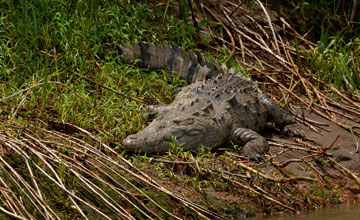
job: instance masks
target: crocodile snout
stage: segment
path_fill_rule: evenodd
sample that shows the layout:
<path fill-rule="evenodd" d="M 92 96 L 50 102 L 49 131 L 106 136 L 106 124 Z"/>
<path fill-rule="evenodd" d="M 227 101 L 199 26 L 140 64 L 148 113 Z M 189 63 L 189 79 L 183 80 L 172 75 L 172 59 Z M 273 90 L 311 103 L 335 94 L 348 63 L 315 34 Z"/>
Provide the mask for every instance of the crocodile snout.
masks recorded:
<path fill-rule="evenodd" d="M 129 136 L 125 139 L 122 141 L 122 143 L 125 147 L 125 148 L 133 150 L 139 149 L 140 147 L 140 145 L 138 143 L 138 138 L 136 136 L 132 135 Z"/>

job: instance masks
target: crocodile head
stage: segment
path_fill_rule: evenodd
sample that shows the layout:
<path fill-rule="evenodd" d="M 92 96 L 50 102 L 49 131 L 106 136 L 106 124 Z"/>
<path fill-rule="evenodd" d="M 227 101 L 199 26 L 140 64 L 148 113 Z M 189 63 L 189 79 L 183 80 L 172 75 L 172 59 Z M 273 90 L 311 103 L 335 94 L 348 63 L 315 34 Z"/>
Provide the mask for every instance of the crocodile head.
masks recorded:
<path fill-rule="evenodd" d="M 143 130 L 135 134 L 129 136 L 122 142 L 126 149 L 133 151 L 152 152 L 158 152 L 167 151 L 172 148 L 171 143 L 175 143 L 176 146 L 179 146 L 185 150 L 195 149 L 201 146 L 211 147 L 220 145 L 222 140 L 219 133 L 215 122 L 208 118 L 196 116 L 189 116 L 172 112 L 171 114 L 167 114 L 164 116 L 159 116 L 147 127 Z"/>

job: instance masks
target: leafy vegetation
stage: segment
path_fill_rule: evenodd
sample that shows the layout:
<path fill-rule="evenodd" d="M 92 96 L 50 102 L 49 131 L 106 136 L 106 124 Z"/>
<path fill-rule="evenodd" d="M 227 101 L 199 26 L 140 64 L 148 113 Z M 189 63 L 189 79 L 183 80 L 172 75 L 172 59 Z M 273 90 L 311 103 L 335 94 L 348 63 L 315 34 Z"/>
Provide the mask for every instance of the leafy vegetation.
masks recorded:
<path fill-rule="evenodd" d="M 359 17 L 357 16 L 360 6 L 357 1 L 335 0 L 328 1 L 324 0 L 309 0 L 293 1 L 291 0 L 283 2 L 276 0 L 274 1 L 270 1 L 277 10 L 281 16 L 285 18 L 288 23 L 295 27 L 297 32 L 301 33 L 302 36 L 305 36 L 313 42 L 323 41 L 325 36 L 324 33 L 329 36 L 341 36 L 346 41 L 347 41 L 353 38 L 359 37 Z"/>
<path fill-rule="evenodd" d="M 190 14 L 201 11 L 200 7 L 191 7 L 187 1 L 167 1 L 155 4 L 145 2 L 84 0 L 61 1 L 29 0 L 25 1 L 1 1 L 0 6 L 0 183 L 2 193 L 0 197 L 1 211 L 5 213 L 16 213 L 15 217 L 39 218 L 56 217 L 63 219 L 88 218 L 139 218 L 160 217 L 166 219 L 178 216 L 199 218 L 203 215 L 221 218 L 220 213 L 202 208 L 212 204 L 218 206 L 232 199 L 225 196 L 211 195 L 214 191 L 236 193 L 243 191 L 232 187 L 246 184 L 241 180 L 249 170 L 234 162 L 238 155 L 212 152 L 204 149 L 198 152 L 185 152 L 177 148 L 163 155 L 132 154 L 123 150 L 120 143 L 124 137 L 141 129 L 147 124 L 142 117 L 143 106 L 147 104 L 170 103 L 175 89 L 185 85 L 184 81 L 166 71 L 152 71 L 121 63 L 116 53 L 116 45 L 132 41 L 145 41 L 174 43 L 184 48 L 196 50 L 207 45 L 219 51 L 212 55 L 249 75 L 256 63 L 246 66 L 238 66 L 235 58 L 230 55 L 228 48 L 219 48 L 222 24 L 209 18 L 204 18 L 195 25 Z M 360 82 L 359 67 L 360 47 L 357 20 L 344 24 L 342 17 L 343 8 L 349 4 L 344 1 L 301 1 L 300 3 L 289 1 L 285 6 L 276 1 L 286 20 L 303 34 L 311 30 L 312 49 L 302 47 L 300 37 L 297 45 L 298 65 L 303 67 L 304 72 L 315 74 L 321 79 L 339 88 L 358 94 Z M 270 213 L 272 207 L 269 200 L 256 198 L 252 188 L 244 200 L 255 199 L 253 204 L 236 201 L 219 208 L 228 216 L 243 216 L 255 214 L 258 210 L 254 204 L 262 204 L 265 212 Z M 201 200 L 198 205 L 171 192 L 140 171 L 144 170 L 165 184 L 176 183 L 176 187 L 192 186 L 185 194 L 199 198 L 201 193 L 213 203 Z M 236 171 L 239 182 L 232 181 L 228 178 L 232 171 Z M 275 194 L 272 182 L 265 182 L 264 187 Z M 207 28 L 220 34 L 215 36 L 209 32 L 204 33 L 201 28 Z M 300 16 L 299 23 L 291 23 L 292 16 Z M 287 183 L 281 186 L 298 193 Z M 294 202 L 296 207 L 301 207 L 300 203 Z"/>
<path fill-rule="evenodd" d="M 319 79 L 329 83 L 338 88 L 354 93 L 359 97 L 360 81 L 360 70 L 358 65 L 359 61 L 360 38 L 356 38 L 346 43 L 340 38 L 335 38 L 335 37 L 323 41 L 319 41 L 317 47 L 311 53 L 307 52 L 304 53 L 305 59 L 305 66 L 308 73 L 315 74 L 317 75 Z"/>
<path fill-rule="evenodd" d="M 1 41 L 1 85 L 0 90 L 3 98 L 19 91 L 34 83 L 42 82 L 45 84 L 32 88 L 30 95 L 26 93 L 12 98 L 2 102 L 2 112 L 7 113 L 14 111 L 20 101 L 27 95 L 21 107 L 25 112 L 24 116 L 20 111 L 14 119 L 23 118 L 41 117 L 45 120 L 50 118 L 74 123 L 82 127 L 102 130 L 107 128 L 111 133 L 108 137 L 114 137 L 118 139 L 120 135 L 124 136 L 124 131 L 134 131 L 135 128 L 124 128 L 117 125 L 123 125 L 130 120 L 137 120 L 140 106 L 135 102 L 128 106 L 118 95 L 84 80 L 83 76 L 90 80 L 125 93 L 132 97 L 137 97 L 147 103 L 156 103 L 155 97 L 167 103 L 171 98 L 171 91 L 184 83 L 167 74 L 144 72 L 129 66 L 120 65 L 116 57 L 115 45 L 122 42 L 145 40 L 151 37 L 158 38 L 152 34 L 159 35 L 158 41 L 164 41 L 161 37 L 172 38 L 166 35 L 161 34 L 163 29 L 168 28 L 171 34 L 182 33 L 183 25 L 179 24 L 154 26 L 150 23 L 152 14 L 146 4 L 138 6 L 130 4 L 106 2 L 89 1 L 22 1 L 18 3 L 9 1 L 2 4 L 1 23 L 2 28 Z M 190 34 L 177 39 L 180 43 L 190 40 L 181 41 L 192 35 Z M 62 84 L 51 84 L 52 81 L 62 82 Z M 168 85 L 167 81 L 174 81 Z"/>
<path fill-rule="evenodd" d="M 299 33 L 302 39 L 307 39 L 314 43 L 310 50 L 303 48 L 297 48 L 299 54 L 303 55 L 305 59 L 297 62 L 299 67 L 305 67 L 304 71 L 315 75 L 325 82 L 331 84 L 337 88 L 346 90 L 353 92 L 359 96 L 360 69 L 358 65 L 359 61 L 360 21 L 357 15 L 360 9 L 360 4 L 356 1 L 335 0 L 331 1 L 314 0 L 308 1 L 304 0 L 300 1 L 286 1 L 286 3 L 276 0 L 271 2 L 273 6 L 285 20 L 289 24 Z M 282 21 L 277 22 L 282 23 Z"/>

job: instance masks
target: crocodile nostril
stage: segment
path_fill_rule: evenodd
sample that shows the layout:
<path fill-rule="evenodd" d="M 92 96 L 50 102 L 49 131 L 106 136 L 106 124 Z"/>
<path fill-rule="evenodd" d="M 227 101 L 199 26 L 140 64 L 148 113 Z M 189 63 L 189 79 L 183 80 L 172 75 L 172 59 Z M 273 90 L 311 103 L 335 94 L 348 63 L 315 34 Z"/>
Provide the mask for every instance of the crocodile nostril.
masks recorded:
<path fill-rule="evenodd" d="M 122 143 L 125 147 L 134 148 L 135 146 L 135 142 L 134 140 L 138 139 L 135 137 L 129 136 L 129 137 L 122 141 Z"/>

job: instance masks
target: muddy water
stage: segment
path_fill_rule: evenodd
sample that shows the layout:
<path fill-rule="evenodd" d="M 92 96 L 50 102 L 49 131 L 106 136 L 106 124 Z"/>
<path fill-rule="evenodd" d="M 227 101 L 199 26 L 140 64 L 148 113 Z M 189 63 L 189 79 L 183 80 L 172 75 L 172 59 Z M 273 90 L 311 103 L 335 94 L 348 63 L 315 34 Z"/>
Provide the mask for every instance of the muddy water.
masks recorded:
<path fill-rule="evenodd" d="M 302 213 L 298 215 L 274 216 L 270 217 L 268 216 L 264 218 L 249 218 L 252 219 L 264 219 L 269 220 L 267 219 L 276 220 L 290 220 L 288 219 L 295 220 L 356 220 L 360 219 L 360 203 L 356 203 L 358 204 L 345 204 L 330 206 L 325 208 Z"/>

